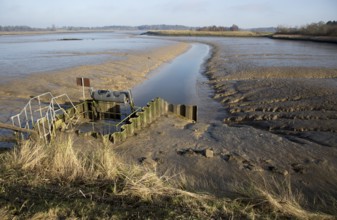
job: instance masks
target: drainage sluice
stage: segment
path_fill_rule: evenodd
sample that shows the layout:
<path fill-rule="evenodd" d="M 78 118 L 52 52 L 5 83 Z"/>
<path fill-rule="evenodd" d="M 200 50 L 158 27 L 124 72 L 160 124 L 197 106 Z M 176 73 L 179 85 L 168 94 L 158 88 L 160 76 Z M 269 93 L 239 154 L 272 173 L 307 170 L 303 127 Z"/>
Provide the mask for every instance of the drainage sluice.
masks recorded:
<path fill-rule="evenodd" d="M 171 104 L 161 98 L 157 98 L 151 101 L 144 107 L 134 107 L 132 98 L 125 93 L 121 93 L 123 102 L 113 101 L 106 99 L 99 100 L 91 99 L 84 100 L 77 104 L 73 104 L 68 97 L 64 95 L 71 104 L 63 106 L 57 102 L 57 97 L 51 96 L 50 104 L 40 105 L 40 99 L 38 99 L 39 107 L 35 110 L 31 109 L 31 100 L 19 114 L 12 117 L 13 126 L 18 128 L 21 127 L 38 134 L 37 136 L 48 141 L 63 131 L 73 131 L 79 135 L 87 136 L 100 137 L 108 140 L 114 143 L 120 143 L 124 141 L 129 137 L 134 135 L 134 133 L 146 128 L 150 124 L 160 119 L 161 116 L 171 113 L 193 121 L 197 121 L 197 106 L 187 105 L 179 105 Z M 30 133 L 19 129 L 15 130 L 19 133 Z M 33 118 L 34 112 L 40 113 L 37 118 Z M 27 135 L 19 135 L 22 137 L 27 137 Z M 23 117 L 26 120 L 19 120 Z"/>
<path fill-rule="evenodd" d="M 114 143 L 120 143 L 124 141 L 129 137 L 134 135 L 134 133 L 145 128 L 150 124 L 157 120 L 162 116 L 169 113 L 172 113 L 193 121 L 197 121 L 197 106 L 187 105 L 177 105 L 171 104 L 160 98 L 156 98 L 148 103 L 145 107 L 137 107 L 133 108 L 133 111 L 130 111 L 122 105 L 114 102 L 104 101 L 87 100 L 77 105 L 76 108 L 79 112 L 76 114 L 80 114 L 83 118 L 83 123 L 81 123 L 76 127 L 76 131 L 79 135 L 99 137 L 105 138 Z M 58 119 L 61 121 L 57 123 L 56 129 L 62 128 L 63 119 Z"/>

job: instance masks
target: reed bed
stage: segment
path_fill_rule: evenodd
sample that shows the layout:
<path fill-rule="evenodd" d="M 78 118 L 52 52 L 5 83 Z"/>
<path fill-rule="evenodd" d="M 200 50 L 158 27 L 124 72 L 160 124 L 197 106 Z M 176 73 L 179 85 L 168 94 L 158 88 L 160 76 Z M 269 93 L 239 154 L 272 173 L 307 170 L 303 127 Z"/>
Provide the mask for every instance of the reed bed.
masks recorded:
<path fill-rule="evenodd" d="M 271 36 L 271 33 L 267 33 L 247 31 L 204 31 L 184 30 L 164 30 L 160 31 L 150 31 L 145 33 L 149 35 L 170 36 L 207 36 L 226 37 L 262 37 Z"/>

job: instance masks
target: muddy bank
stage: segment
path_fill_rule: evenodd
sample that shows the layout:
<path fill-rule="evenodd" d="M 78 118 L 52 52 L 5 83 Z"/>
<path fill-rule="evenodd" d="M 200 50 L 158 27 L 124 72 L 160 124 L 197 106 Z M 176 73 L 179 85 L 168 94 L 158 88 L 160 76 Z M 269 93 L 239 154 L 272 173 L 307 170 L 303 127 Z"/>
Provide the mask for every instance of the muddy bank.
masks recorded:
<path fill-rule="evenodd" d="M 261 131 L 260 139 L 264 139 L 260 145 L 253 141 L 249 142 L 248 154 L 256 154 L 252 157 L 260 161 L 259 157 L 268 155 L 272 161 L 279 161 L 274 164 L 280 166 L 288 164 L 285 169 L 292 178 L 291 182 L 297 190 L 302 192 L 311 202 L 319 195 L 330 195 L 336 198 L 336 188 L 337 154 L 337 69 L 330 68 L 300 67 L 256 67 L 242 65 L 238 62 L 236 66 L 241 65 L 240 68 L 228 68 L 228 63 L 221 62 L 222 52 L 220 47 L 215 50 L 214 58 L 209 62 L 207 74 L 215 91 L 215 99 L 222 103 L 228 112 L 228 117 L 224 118 L 224 123 L 232 128 L 237 127 L 248 134 L 253 131 Z M 272 143 L 267 142 L 277 137 L 276 141 Z M 274 170 L 273 166 L 269 166 L 270 171 Z M 243 138 L 240 142 L 247 142 Z"/>
<path fill-rule="evenodd" d="M 228 110 L 230 116 L 223 121 L 229 125 L 240 124 L 250 125 L 259 129 L 267 130 L 274 133 L 283 134 L 290 138 L 299 141 L 306 139 L 325 146 L 337 147 L 337 125 L 336 121 L 337 103 L 337 69 L 306 67 L 245 67 L 238 70 L 228 68 L 222 63 L 216 60 L 219 54 L 209 63 L 209 70 L 207 73 L 215 90 L 215 98 L 222 103 Z"/>
<path fill-rule="evenodd" d="M 170 44 L 172 45 L 157 48 L 153 50 L 139 52 L 123 53 L 115 53 L 120 59 L 97 65 L 87 65 L 53 72 L 33 74 L 22 78 L 9 81 L 5 83 L 1 83 L 0 100 L 0 105 L 3 106 L 0 113 L 2 122 L 8 122 L 10 116 L 19 112 L 29 99 L 29 98 L 49 91 L 56 95 L 67 93 L 71 99 L 76 101 L 82 96 L 82 92 L 81 88 L 76 86 L 76 77 L 87 77 L 91 79 L 91 85 L 96 88 L 104 89 L 119 90 L 129 89 L 145 80 L 148 72 L 171 60 L 188 49 L 190 44 L 184 43 Z"/>
<path fill-rule="evenodd" d="M 131 161 L 156 169 L 159 174 L 170 175 L 188 189 L 194 191 L 212 193 L 216 195 L 234 197 L 238 196 L 239 189 L 243 187 L 247 190 L 251 184 L 274 189 L 278 193 L 282 194 L 287 187 L 291 186 L 292 192 L 302 199 L 300 204 L 309 209 L 330 212 L 334 212 L 330 208 L 337 196 L 337 177 L 336 98 L 337 92 L 336 81 L 337 71 L 333 69 L 300 67 L 256 67 L 242 63 L 232 63 L 224 62 L 223 55 L 225 49 L 213 42 L 213 57 L 208 61 L 205 73 L 210 79 L 209 85 L 214 88 L 214 94 L 206 93 L 201 93 L 199 97 L 202 102 L 198 103 L 200 118 L 200 122 L 192 123 L 169 115 L 165 118 L 161 119 L 123 144 L 116 146 L 116 150 L 122 155 Z M 210 105 L 213 101 L 212 97 L 220 103 Z"/>

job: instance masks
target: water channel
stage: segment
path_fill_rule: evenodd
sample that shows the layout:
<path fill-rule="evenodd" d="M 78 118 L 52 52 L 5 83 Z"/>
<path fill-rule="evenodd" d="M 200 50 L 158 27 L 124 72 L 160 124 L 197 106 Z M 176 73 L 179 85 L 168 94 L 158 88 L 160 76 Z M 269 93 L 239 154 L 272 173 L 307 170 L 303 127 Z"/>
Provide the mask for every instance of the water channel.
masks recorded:
<path fill-rule="evenodd" d="M 188 51 L 179 56 L 171 62 L 150 73 L 148 79 L 131 90 L 132 91 L 136 106 L 144 106 L 151 100 L 157 97 L 161 97 L 170 103 L 175 104 L 197 105 L 198 109 L 198 121 L 208 122 L 216 120 L 224 116 L 224 111 L 219 110 L 223 107 L 211 98 L 213 93 L 213 92 L 208 83 L 208 79 L 202 74 L 205 68 L 206 62 L 210 55 L 210 48 L 207 44 L 193 43 Z"/>
<path fill-rule="evenodd" d="M 175 59 L 171 62 L 156 70 L 151 73 L 146 81 L 132 89 L 132 91 L 136 105 L 143 106 L 152 99 L 159 97 L 163 98 L 169 102 L 175 104 L 195 104 L 197 101 L 197 93 L 196 82 L 200 72 L 202 64 L 203 64 L 208 56 L 210 48 L 204 44 L 192 44 L 191 48 L 186 52 Z"/>

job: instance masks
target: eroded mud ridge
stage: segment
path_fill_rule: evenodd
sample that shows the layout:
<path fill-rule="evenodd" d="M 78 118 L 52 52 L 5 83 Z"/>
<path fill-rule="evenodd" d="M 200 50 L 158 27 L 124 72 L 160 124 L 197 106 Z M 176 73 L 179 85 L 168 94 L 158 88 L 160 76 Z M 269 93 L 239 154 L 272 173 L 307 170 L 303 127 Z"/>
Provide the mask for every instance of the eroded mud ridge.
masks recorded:
<path fill-rule="evenodd" d="M 246 65 L 222 62 L 220 53 L 216 51 L 213 60 L 209 63 L 208 74 L 215 89 L 215 98 L 221 102 L 228 109 L 229 117 L 225 118 L 224 122 L 230 125 L 249 125 L 261 129 L 270 131 L 274 133 L 284 135 L 293 141 L 300 142 L 307 140 L 326 146 L 337 147 L 337 69 L 314 68 L 308 67 L 255 67 Z"/>

